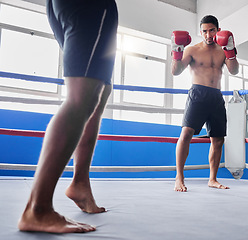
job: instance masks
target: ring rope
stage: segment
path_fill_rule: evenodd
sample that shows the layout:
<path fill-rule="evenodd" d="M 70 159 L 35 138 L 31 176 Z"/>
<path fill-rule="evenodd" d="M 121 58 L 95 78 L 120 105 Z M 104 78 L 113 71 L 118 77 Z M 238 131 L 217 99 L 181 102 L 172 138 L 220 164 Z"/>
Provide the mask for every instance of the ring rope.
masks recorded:
<path fill-rule="evenodd" d="M 141 172 L 162 171 L 175 171 L 177 166 L 90 166 L 90 172 Z M 165 137 L 143 136 L 137 136 L 111 135 L 101 134 L 98 136 L 98 140 L 120 141 L 133 142 L 158 142 L 163 143 L 161 142 L 172 143 L 177 143 L 178 139 L 177 137 Z M 35 137 L 44 137 L 45 133 L 44 131 L 21 130 L 13 129 L 0 129 L 0 135 L 20 136 Z M 0 163 L 0 169 L 5 170 L 31 170 L 35 171 L 38 165 L 20 164 L 12 164 Z M 210 168 L 209 164 L 204 165 L 185 165 L 183 170 L 191 170 L 208 169 Z M 210 143 L 210 138 L 192 138 L 191 143 Z M 69 172 L 73 172 L 74 166 L 66 166 L 64 171 Z M 220 163 L 219 168 L 225 168 L 225 163 Z M 246 164 L 246 168 L 248 168 L 248 164 Z M 245 140 L 248 142 L 248 139 Z"/>
<path fill-rule="evenodd" d="M 14 73 L 0 71 L 0 77 L 12 79 L 16 79 L 23 80 L 39 82 L 49 83 L 53 83 L 57 84 L 62 85 L 64 84 L 64 80 L 59 78 L 43 77 L 42 76 L 30 75 Z"/>
<path fill-rule="evenodd" d="M 90 171 L 101 172 L 118 172 L 127 171 L 133 172 L 156 171 L 173 171 L 177 168 L 174 166 L 138 166 L 132 167 L 128 166 L 102 167 L 91 166 Z M 98 140 L 126 141 L 145 142 L 158 142 L 177 143 L 178 138 L 172 137 L 164 137 L 142 136 L 133 136 L 103 135 L 99 134 Z M 62 85 L 64 84 L 64 79 L 37 76 L 21 74 L 5 72 L 0 71 L 0 77 L 12 79 L 17 79 L 31 81 L 51 83 Z M 166 93 L 183 94 L 187 94 L 189 90 L 181 89 L 157 88 L 143 87 L 139 86 L 117 85 L 113 85 L 113 89 L 120 90 L 136 91 L 149 92 Z M 38 137 L 44 137 L 45 131 L 16 130 L 4 129 L 0 129 L 0 134 L 3 135 L 21 136 Z M 36 165 L 16 164 L 0 164 L 0 169 L 27 170 L 35 170 L 37 166 Z M 185 170 L 198 169 L 205 169 L 209 168 L 209 165 L 189 165 L 185 166 Z M 210 143 L 210 138 L 193 138 L 191 143 Z M 49 104 L 61 104 L 61 101 L 55 101 L 45 100 L 43 101 L 47 103 L 49 101 Z M 233 91 L 222 91 L 222 95 L 233 95 Z M 248 90 L 238 90 L 239 94 L 242 95 L 248 94 Z M 66 166 L 65 171 L 73 171 L 74 166 Z M 35 100 L 29 102 L 41 103 L 40 100 Z M 225 163 L 221 163 L 219 167 L 225 167 Z M 15 99 L 15 101 L 20 101 L 20 99 Z M 248 143 L 248 138 L 244 140 Z M 10 99 L 5 98 L 8 102 Z M 246 168 L 248 168 L 248 164 L 246 164 Z M 117 105 L 112 107 L 118 107 Z"/>
<path fill-rule="evenodd" d="M 183 114 L 184 110 L 185 109 L 167 108 L 153 107 L 149 107 L 139 106 L 139 107 L 127 105 L 119 104 L 107 104 L 106 109 L 118 110 L 137 111 L 145 112 L 150 113 L 160 113 L 179 114 Z M 0 102 L 14 102 L 28 104 L 38 104 L 57 105 L 61 105 L 63 101 L 55 100 L 36 99 L 15 97 L 0 96 Z"/>
<path fill-rule="evenodd" d="M 119 135 L 115 135 L 99 134 L 98 136 L 98 140 L 120 141 L 139 142 L 156 142 L 177 143 L 178 139 L 178 137 L 167 137 L 147 136 L 137 136 Z M 0 135 L 22 136 L 31 137 L 44 137 L 45 133 L 45 131 L 24 130 L 12 129 L 6 129 L 0 128 Z M 208 138 L 194 137 L 196 138 L 192 138 L 191 143 L 210 143 L 210 139 Z M 245 142 L 248 143 L 248 138 L 245 138 Z"/>
<path fill-rule="evenodd" d="M 178 137 L 167 137 L 147 136 L 139 136 L 119 135 L 115 135 L 99 134 L 98 139 L 99 140 L 117 141 L 138 142 L 157 142 L 164 143 L 162 142 L 171 143 L 177 143 L 178 139 Z M 44 137 L 45 131 L 22 130 L 14 129 L 5 129 L 1 128 L 0 131 L 0 135 L 20 136 L 33 137 Z M 208 138 L 192 138 L 191 143 L 210 143 L 210 139 Z"/>
<path fill-rule="evenodd" d="M 176 166 L 91 166 L 90 168 L 90 172 L 145 172 L 170 171 L 174 171 L 176 170 Z M 0 169 L 5 170 L 20 170 L 35 171 L 37 167 L 37 165 L 23 164 L 6 164 L 0 163 Z M 184 170 L 193 170 L 208 169 L 210 168 L 209 164 L 205 164 L 207 165 L 186 165 L 184 166 Z M 69 172 L 73 172 L 74 168 L 74 166 L 66 166 L 64 170 L 64 171 Z M 225 163 L 220 163 L 219 168 L 223 168 L 225 167 Z"/>
<path fill-rule="evenodd" d="M 44 77 L 40 76 L 31 75 L 15 73 L 6 72 L 0 71 L 0 77 L 12 79 L 16 79 L 23 80 L 39 82 L 53 83 L 57 84 L 62 85 L 64 84 L 64 80 L 59 78 Z M 120 85 L 114 84 L 112 89 L 119 90 L 137 91 L 148 92 L 166 93 L 181 94 L 187 94 L 189 90 L 184 89 L 164 88 L 160 88 L 146 87 L 140 86 Z M 233 91 L 222 91 L 223 96 L 224 95 L 233 95 Z M 242 95 L 248 94 L 248 90 L 238 90 L 239 94 Z"/>
<path fill-rule="evenodd" d="M 28 104 L 39 104 L 56 105 L 61 105 L 63 101 L 55 100 L 38 99 L 30 98 L 13 97 L 3 96 L 1 96 L 0 99 L 1 102 L 12 102 Z"/>
<path fill-rule="evenodd" d="M 91 166 L 90 169 L 91 172 L 139 172 L 160 171 L 175 171 L 177 166 Z M 120 141 L 131 142 L 158 142 L 177 143 L 178 139 L 177 137 L 165 137 L 143 136 L 131 136 L 111 135 L 101 134 L 98 136 L 98 140 Z M 0 129 L 0 135 L 20 136 L 35 137 L 44 137 L 45 133 L 44 131 L 21 130 L 15 129 Z M 12 164 L 0 163 L 0 169 L 7 170 L 31 170 L 35 171 L 37 166 L 38 165 L 18 164 Z M 185 170 L 209 169 L 209 165 L 186 165 Z M 208 143 L 210 142 L 209 138 L 193 138 L 191 143 Z M 65 171 L 72 172 L 74 168 L 73 166 L 66 166 Z M 222 163 L 221 167 L 225 167 Z"/>
<path fill-rule="evenodd" d="M 119 141 L 140 142 L 156 142 L 177 143 L 178 139 L 178 137 L 167 137 L 147 136 L 139 136 L 119 135 L 115 135 L 99 134 L 98 139 L 99 140 Z M 45 131 L 24 130 L 12 129 L 6 129 L 0 128 L 0 135 L 22 136 L 31 137 L 44 137 L 45 133 Z M 192 138 L 191 143 L 210 143 L 210 139 L 207 137 L 208 138 L 194 137 L 196 138 Z M 248 138 L 245 138 L 245 142 L 248 143 Z"/>

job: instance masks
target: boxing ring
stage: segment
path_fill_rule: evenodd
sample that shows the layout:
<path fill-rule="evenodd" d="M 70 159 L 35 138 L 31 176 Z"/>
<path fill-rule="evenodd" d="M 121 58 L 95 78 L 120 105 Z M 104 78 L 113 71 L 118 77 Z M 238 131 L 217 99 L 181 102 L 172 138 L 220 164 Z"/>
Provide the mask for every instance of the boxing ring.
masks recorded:
<path fill-rule="evenodd" d="M 177 143 L 178 138 L 176 137 L 143 136 L 128 136 L 99 134 L 98 140 L 107 141 L 142 142 Z M 174 166 L 121 166 L 91 166 L 90 171 L 93 172 L 121 172 L 125 171 L 130 172 L 159 171 L 175 171 L 176 167 Z M 52 83 L 62 85 L 64 84 L 63 79 L 28 75 L 4 72 L 0 72 L 0 77 L 4 78 L 47 83 Z M 114 85 L 112 89 L 117 90 L 151 92 L 159 93 L 182 94 L 187 94 L 189 90 L 181 89 L 157 88 L 153 88 L 137 86 L 118 85 Z M 245 163 L 245 148 L 243 145 L 243 149 L 238 148 L 235 154 L 239 154 L 242 150 L 243 158 L 240 163 L 238 162 L 233 163 L 228 160 L 227 164 L 223 163 L 220 164 L 220 169 L 228 165 L 228 169 L 238 168 L 230 171 L 236 179 L 242 177 L 243 169 L 248 168 L 248 164 Z M 4 97 L 0 97 L 0 102 L 15 102 L 29 104 L 47 104 L 60 105 L 62 101 L 33 99 L 17 98 L 2 96 Z M 0 128 L 0 135 L 35 137 L 44 137 L 44 131 L 34 131 L 28 130 L 8 129 Z M 37 165 L 14 164 L 0 163 L 0 169 L 9 170 L 35 170 Z M 241 113 L 245 106 L 245 115 L 246 113 L 246 107 L 245 103 L 240 96 L 248 94 L 248 91 L 244 90 L 239 91 L 222 91 L 222 95 L 234 95 L 234 102 L 239 104 L 242 100 Z M 204 169 L 208 169 L 210 165 L 186 165 L 184 170 Z M 111 109 L 130 110 L 135 110 L 135 108 L 128 106 L 117 106 L 113 104 L 108 104 L 107 108 Z M 209 138 L 193 138 L 191 143 L 210 143 Z M 177 109 L 169 110 L 164 108 L 164 112 L 183 113 Z M 245 130 L 246 124 L 244 121 L 244 126 L 241 130 L 241 134 L 246 142 L 248 141 L 245 137 L 245 133 L 242 134 Z M 65 171 L 73 171 L 73 166 L 66 166 Z M 234 142 L 229 143 L 229 138 L 226 142 L 231 146 Z M 232 152 L 238 147 L 233 147 Z M 154 110 L 161 112 L 161 108 L 158 110 Z M 235 117 L 236 113 L 232 113 Z M 230 127 L 234 129 L 234 126 Z M 236 140 L 238 136 L 235 136 Z M 231 158 L 235 158 L 233 155 Z M 241 142 L 242 144 L 242 137 Z"/>
<path fill-rule="evenodd" d="M 17 220 L 20 216 L 29 195 L 33 179 L 26 177 L 0 177 L 0 187 L 1 191 L 0 200 L 0 238 L 9 240 L 40 239 L 55 239 L 59 238 L 71 240 L 81 238 L 99 240 L 103 239 L 114 240 L 148 240 L 152 238 L 156 240 L 165 239 L 202 240 L 216 239 L 220 240 L 236 238 L 241 240 L 247 239 L 246 226 L 248 211 L 247 207 L 248 191 L 247 180 L 221 179 L 221 183 L 230 187 L 230 190 L 223 190 L 208 188 L 206 178 L 186 178 L 185 181 L 189 191 L 185 193 L 178 193 L 173 191 L 174 185 L 174 179 L 170 178 L 136 179 L 90 179 L 94 195 L 98 205 L 105 207 L 109 211 L 101 214 L 87 214 L 82 212 L 68 199 L 64 196 L 64 192 L 71 180 L 67 178 L 60 178 L 54 196 L 55 207 L 57 211 L 70 218 L 97 226 L 97 231 L 85 234 L 65 234 L 61 235 L 44 233 L 27 233 L 18 231 L 16 225 Z M 237 130 L 228 133 L 236 138 L 238 133 L 238 139 L 226 141 L 231 150 L 230 157 L 225 156 L 225 161 L 220 163 L 220 168 L 229 168 L 234 178 L 239 179 L 248 166 L 245 160 L 245 145 L 248 141 L 245 137 L 244 128 L 242 137 Z M 143 136 L 99 134 L 98 141 L 131 143 L 132 142 L 147 143 L 176 144 L 179 137 L 151 136 Z M 175 166 L 166 166 L 91 166 L 90 172 L 152 172 L 175 171 Z M 12 137 L 22 136 L 28 138 L 43 138 L 44 131 L 27 130 L 0 128 L 0 135 Z M 137 91 L 145 91 L 176 94 L 186 94 L 188 90 L 176 89 L 167 89 L 114 85 L 114 90 Z M 55 84 L 63 84 L 63 80 L 25 75 L 0 72 L 0 77 L 30 81 L 51 82 Z M 0 101 L 8 101 L 29 104 L 52 104 L 59 105 L 62 101 L 0 97 Z M 235 95 L 233 101 L 235 106 L 232 114 L 236 115 L 244 109 L 244 103 L 239 97 L 248 93 L 244 91 L 234 92 L 228 91 L 222 95 Z M 37 168 L 35 164 L 11 164 L 0 162 L 0 170 L 18 170 L 33 171 Z M 209 164 L 197 165 L 185 165 L 185 170 L 209 169 Z M 191 144 L 210 144 L 209 138 L 193 138 Z M 115 109 L 122 107 L 109 104 L 106 108 Z M 72 172 L 74 166 L 66 166 L 65 171 Z M 230 161 L 233 157 L 232 153 L 237 154 L 236 161 Z M 172 112 L 172 110 L 164 108 L 163 112 Z M 136 110 L 125 106 L 121 109 Z M 244 124 L 244 122 L 235 122 L 230 124 Z M 174 109 L 176 113 L 181 114 L 180 110 Z M 233 144 L 243 145 L 238 148 Z M 241 107 L 235 107 L 241 103 Z M 225 151 L 225 155 L 230 153 Z"/>

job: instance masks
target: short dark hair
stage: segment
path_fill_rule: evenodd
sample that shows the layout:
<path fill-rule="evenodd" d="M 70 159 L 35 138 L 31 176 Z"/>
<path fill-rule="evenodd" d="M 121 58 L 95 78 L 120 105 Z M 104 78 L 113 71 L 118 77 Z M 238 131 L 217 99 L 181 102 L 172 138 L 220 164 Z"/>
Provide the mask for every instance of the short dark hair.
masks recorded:
<path fill-rule="evenodd" d="M 201 21 L 200 24 L 200 28 L 202 24 L 207 23 L 211 23 L 215 25 L 218 31 L 219 27 L 219 23 L 218 20 L 215 16 L 209 15 L 205 16 L 204 16 Z"/>

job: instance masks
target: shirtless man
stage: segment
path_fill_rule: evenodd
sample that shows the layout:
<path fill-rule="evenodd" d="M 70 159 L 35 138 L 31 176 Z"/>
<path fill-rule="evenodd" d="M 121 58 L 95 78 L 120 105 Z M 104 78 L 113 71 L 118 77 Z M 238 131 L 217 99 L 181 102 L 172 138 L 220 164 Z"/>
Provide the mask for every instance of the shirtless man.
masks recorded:
<path fill-rule="evenodd" d="M 174 191 L 186 192 L 187 188 L 184 183 L 184 167 L 189 151 L 190 142 L 193 136 L 198 134 L 206 122 L 207 131 L 211 142 L 209 153 L 210 174 L 209 179 L 208 186 L 223 189 L 228 189 L 228 187 L 221 185 L 217 180 L 217 174 L 222 152 L 222 148 L 226 134 L 226 112 L 223 98 L 220 90 L 221 86 L 222 69 L 225 63 L 229 72 L 234 75 L 238 73 L 239 65 L 236 59 L 236 51 L 232 33 L 228 31 L 220 31 L 218 21 L 214 16 L 208 15 L 201 20 L 200 27 L 200 31 L 203 41 L 193 46 L 187 47 L 183 53 L 184 47 L 190 43 L 191 39 L 187 31 L 177 31 L 173 32 L 172 41 L 172 54 L 173 58 L 172 65 L 172 75 L 180 75 L 189 64 L 192 76 L 192 86 L 189 92 L 183 119 L 182 130 L 176 148 L 176 166 L 177 172 Z"/>
<path fill-rule="evenodd" d="M 66 195 L 75 202 L 81 210 L 90 213 L 100 213 L 106 210 L 97 206 L 91 191 L 89 176 L 89 169 L 98 133 L 101 117 L 112 88 L 111 79 L 116 49 L 116 36 L 118 21 L 118 15 L 115 0 L 47 0 L 47 13 L 50 25 L 59 44 L 64 54 L 63 64 L 64 68 L 65 83 L 67 88 L 67 98 L 50 122 L 47 128 L 29 200 L 19 222 L 18 226 L 21 231 L 34 231 L 58 233 L 81 232 L 95 231 L 95 227 L 68 219 L 62 216 L 54 210 L 52 201 L 56 184 L 71 156 L 74 152 L 75 171 L 72 183 L 66 191 Z"/>

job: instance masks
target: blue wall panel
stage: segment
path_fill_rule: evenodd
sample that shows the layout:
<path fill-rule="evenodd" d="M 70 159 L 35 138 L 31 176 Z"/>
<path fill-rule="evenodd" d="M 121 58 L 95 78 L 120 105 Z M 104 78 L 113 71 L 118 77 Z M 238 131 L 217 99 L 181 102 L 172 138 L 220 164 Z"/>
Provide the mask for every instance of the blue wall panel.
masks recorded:
<path fill-rule="evenodd" d="M 139 142 L 129 142 L 107 141 L 101 140 L 97 142 L 92 164 L 94 166 L 161 166 L 165 165 L 170 166 L 175 166 L 175 152 L 176 144 L 171 143 Z M 37 164 L 38 159 L 43 139 L 41 138 L 0 135 L 0 144 L 1 148 L 0 159 L 0 163 L 10 163 Z M 167 125 L 143 123 L 103 119 L 100 130 L 100 134 L 128 135 L 149 136 L 158 136 L 179 137 L 182 127 Z M 44 131 L 52 116 L 53 115 L 18 111 L 0 110 L 0 128 L 35 130 L 39 130 Z M 96 178 L 100 177 L 103 178 L 141 178 L 171 178 L 176 176 L 173 170 L 168 172 L 152 172 L 130 173 L 125 172 L 117 173 L 90 173 L 90 176 Z M 208 164 L 208 156 L 209 144 L 191 144 L 189 156 L 186 163 L 190 165 L 195 164 Z M 0 170 L 0 176 L 34 176 L 34 171 L 24 171 Z M 209 170 L 191 170 L 185 172 L 185 177 L 209 177 Z M 227 169 L 219 169 L 218 177 L 232 177 Z M 71 177 L 72 173 L 63 173 L 63 177 Z M 248 173 L 246 169 L 243 178 L 248 178 Z M 74 164 L 71 160 L 69 165 Z M 204 129 L 201 134 L 205 134 Z"/>

